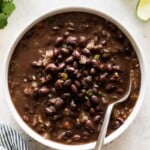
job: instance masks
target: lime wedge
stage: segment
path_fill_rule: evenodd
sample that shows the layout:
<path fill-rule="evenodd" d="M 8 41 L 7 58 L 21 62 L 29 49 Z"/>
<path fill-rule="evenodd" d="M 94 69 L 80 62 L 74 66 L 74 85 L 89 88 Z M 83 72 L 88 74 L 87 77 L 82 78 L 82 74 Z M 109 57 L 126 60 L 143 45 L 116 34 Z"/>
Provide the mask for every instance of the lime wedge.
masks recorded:
<path fill-rule="evenodd" d="M 136 12 L 137 10 L 137 15 L 141 20 L 146 21 L 149 19 L 150 19 L 150 0 L 139 0 L 138 5 L 137 3 L 137 8 Z"/>

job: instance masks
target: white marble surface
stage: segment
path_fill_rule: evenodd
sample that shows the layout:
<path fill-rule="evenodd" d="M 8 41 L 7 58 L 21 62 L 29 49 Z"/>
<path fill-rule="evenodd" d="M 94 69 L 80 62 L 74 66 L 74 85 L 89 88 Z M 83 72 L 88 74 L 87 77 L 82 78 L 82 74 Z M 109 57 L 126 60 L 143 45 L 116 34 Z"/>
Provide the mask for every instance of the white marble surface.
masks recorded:
<path fill-rule="evenodd" d="M 40 15 L 53 9 L 62 7 L 67 6 L 87 6 L 98 9 L 104 12 L 113 16 L 123 24 L 132 34 L 141 46 L 144 52 L 147 64 L 147 73 L 149 77 L 150 75 L 150 71 L 148 67 L 150 63 L 150 22 L 146 23 L 141 22 L 136 18 L 135 11 L 137 0 L 114 0 L 116 1 L 108 0 L 104 0 L 106 1 L 100 0 L 14 0 L 16 4 L 16 9 L 12 16 L 10 17 L 8 26 L 4 30 L 0 30 L 0 65 L 2 68 L 4 58 L 6 53 L 16 37 L 25 26 Z M 127 130 L 126 132 L 122 134 L 119 138 L 112 143 L 104 147 L 103 150 L 148 150 L 150 146 L 150 98 L 149 100 L 150 95 L 150 77 L 147 81 L 148 85 L 143 105 L 136 119 L 132 124 Z M 0 85 L 0 122 L 9 124 L 17 130 L 27 142 L 30 150 L 48 150 L 47 148 L 41 145 L 33 140 L 24 133 L 19 127 L 13 118 L 8 107 L 2 91 L 2 85 Z M 2 71 L 0 68 L 0 78 L 2 75 Z"/>

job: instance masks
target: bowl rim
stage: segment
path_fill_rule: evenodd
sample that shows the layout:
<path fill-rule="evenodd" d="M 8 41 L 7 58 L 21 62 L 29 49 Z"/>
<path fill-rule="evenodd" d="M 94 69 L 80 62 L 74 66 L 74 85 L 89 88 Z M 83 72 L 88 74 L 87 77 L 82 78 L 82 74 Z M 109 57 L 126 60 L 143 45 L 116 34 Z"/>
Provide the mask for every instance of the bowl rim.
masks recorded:
<path fill-rule="evenodd" d="M 131 33 L 118 21 L 112 16 L 106 13 L 99 10 L 87 7 L 83 7 L 77 6 L 75 7 L 65 7 L 57 8 L 53 10 L 51 10 L 47 13 L 43 14 L 32 21 L 21 31 L 15 40 L 12 45 L 11 44 L 4 60 L 3 69 L 3 73 L 2 82 L 5 98 L 8 104 L 12 114 L 16 121 L 22 129 L 24 131 L 31 137 L 40 143 L 48 147 L 59 150 L 71 150 L 69 149 L 76 150 L 89 150 L 93 149 L 96 143 L 97 142 L 86 143 L 88 144 L 76 145 L 68 145 L 59 143 L 49 140 L 45 139 L 37 133 L 34 131 L 24 122 L 19 114 L 15 108 L 15 107 L 11 99 L 8 86 L 8 69 L 10 61 L 11 58 L 16 46 L 25 33 L 30 29 L 37 23 L 47 18 L 48 17 L 67 12 L 85 12 L 93 14 L 102 17 L 116 25 L 127 37 L 130 41 L 136 53 L 140 64 L 141 78 L 141 84 L 140 93 L 137 101 L 131 113 L 122 126 L 116 130 L 111 134 L 107 137 L 105 139 L 103 144 L 107 144 L 111 142 L 121 135 L 129 126 L 133 121 L 138 113 L 143 101 L 146 88 L 146 72 L 145 67 L 146 65 L 143 53 L 142 52 L 140 47 L 133 37 Z"/>

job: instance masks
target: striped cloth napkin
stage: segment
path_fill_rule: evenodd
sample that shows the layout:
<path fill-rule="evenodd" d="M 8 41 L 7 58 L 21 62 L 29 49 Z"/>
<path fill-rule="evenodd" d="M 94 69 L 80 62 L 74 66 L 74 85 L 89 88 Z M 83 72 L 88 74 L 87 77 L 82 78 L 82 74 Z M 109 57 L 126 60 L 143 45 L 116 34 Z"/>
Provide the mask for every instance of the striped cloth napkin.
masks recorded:
<path fill-rule="evenodd" d="M 28 150 L 28 148 L 25 143 L 15 130 L 10 127 L 6 125 L 0 125 L 0 150 Z"/>

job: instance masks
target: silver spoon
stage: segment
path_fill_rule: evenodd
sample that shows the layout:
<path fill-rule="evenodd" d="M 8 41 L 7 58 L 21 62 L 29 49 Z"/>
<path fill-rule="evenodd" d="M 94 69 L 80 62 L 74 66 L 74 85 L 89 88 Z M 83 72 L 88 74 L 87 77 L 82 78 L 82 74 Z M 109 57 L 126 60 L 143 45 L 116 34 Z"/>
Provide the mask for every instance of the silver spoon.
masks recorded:
<path fill-rule="evenodd" d="M 111 115 L 113 109 L 116 104 L 123 102 L 129 97 L 131 90 L 132 82 L 130 78 L 129 85 L 128 89 L 126 93 L 123 97 L 118 100 L 114 102 L 109 105 L 108 106 L 105 114 L 104 119 L 99 135 L 95 148 L 95 150 L 101 150 L 101 149 L 103 145 L 105 136 L 107 132 L 107 127 L 108 129 L 109 122 Z"/>

